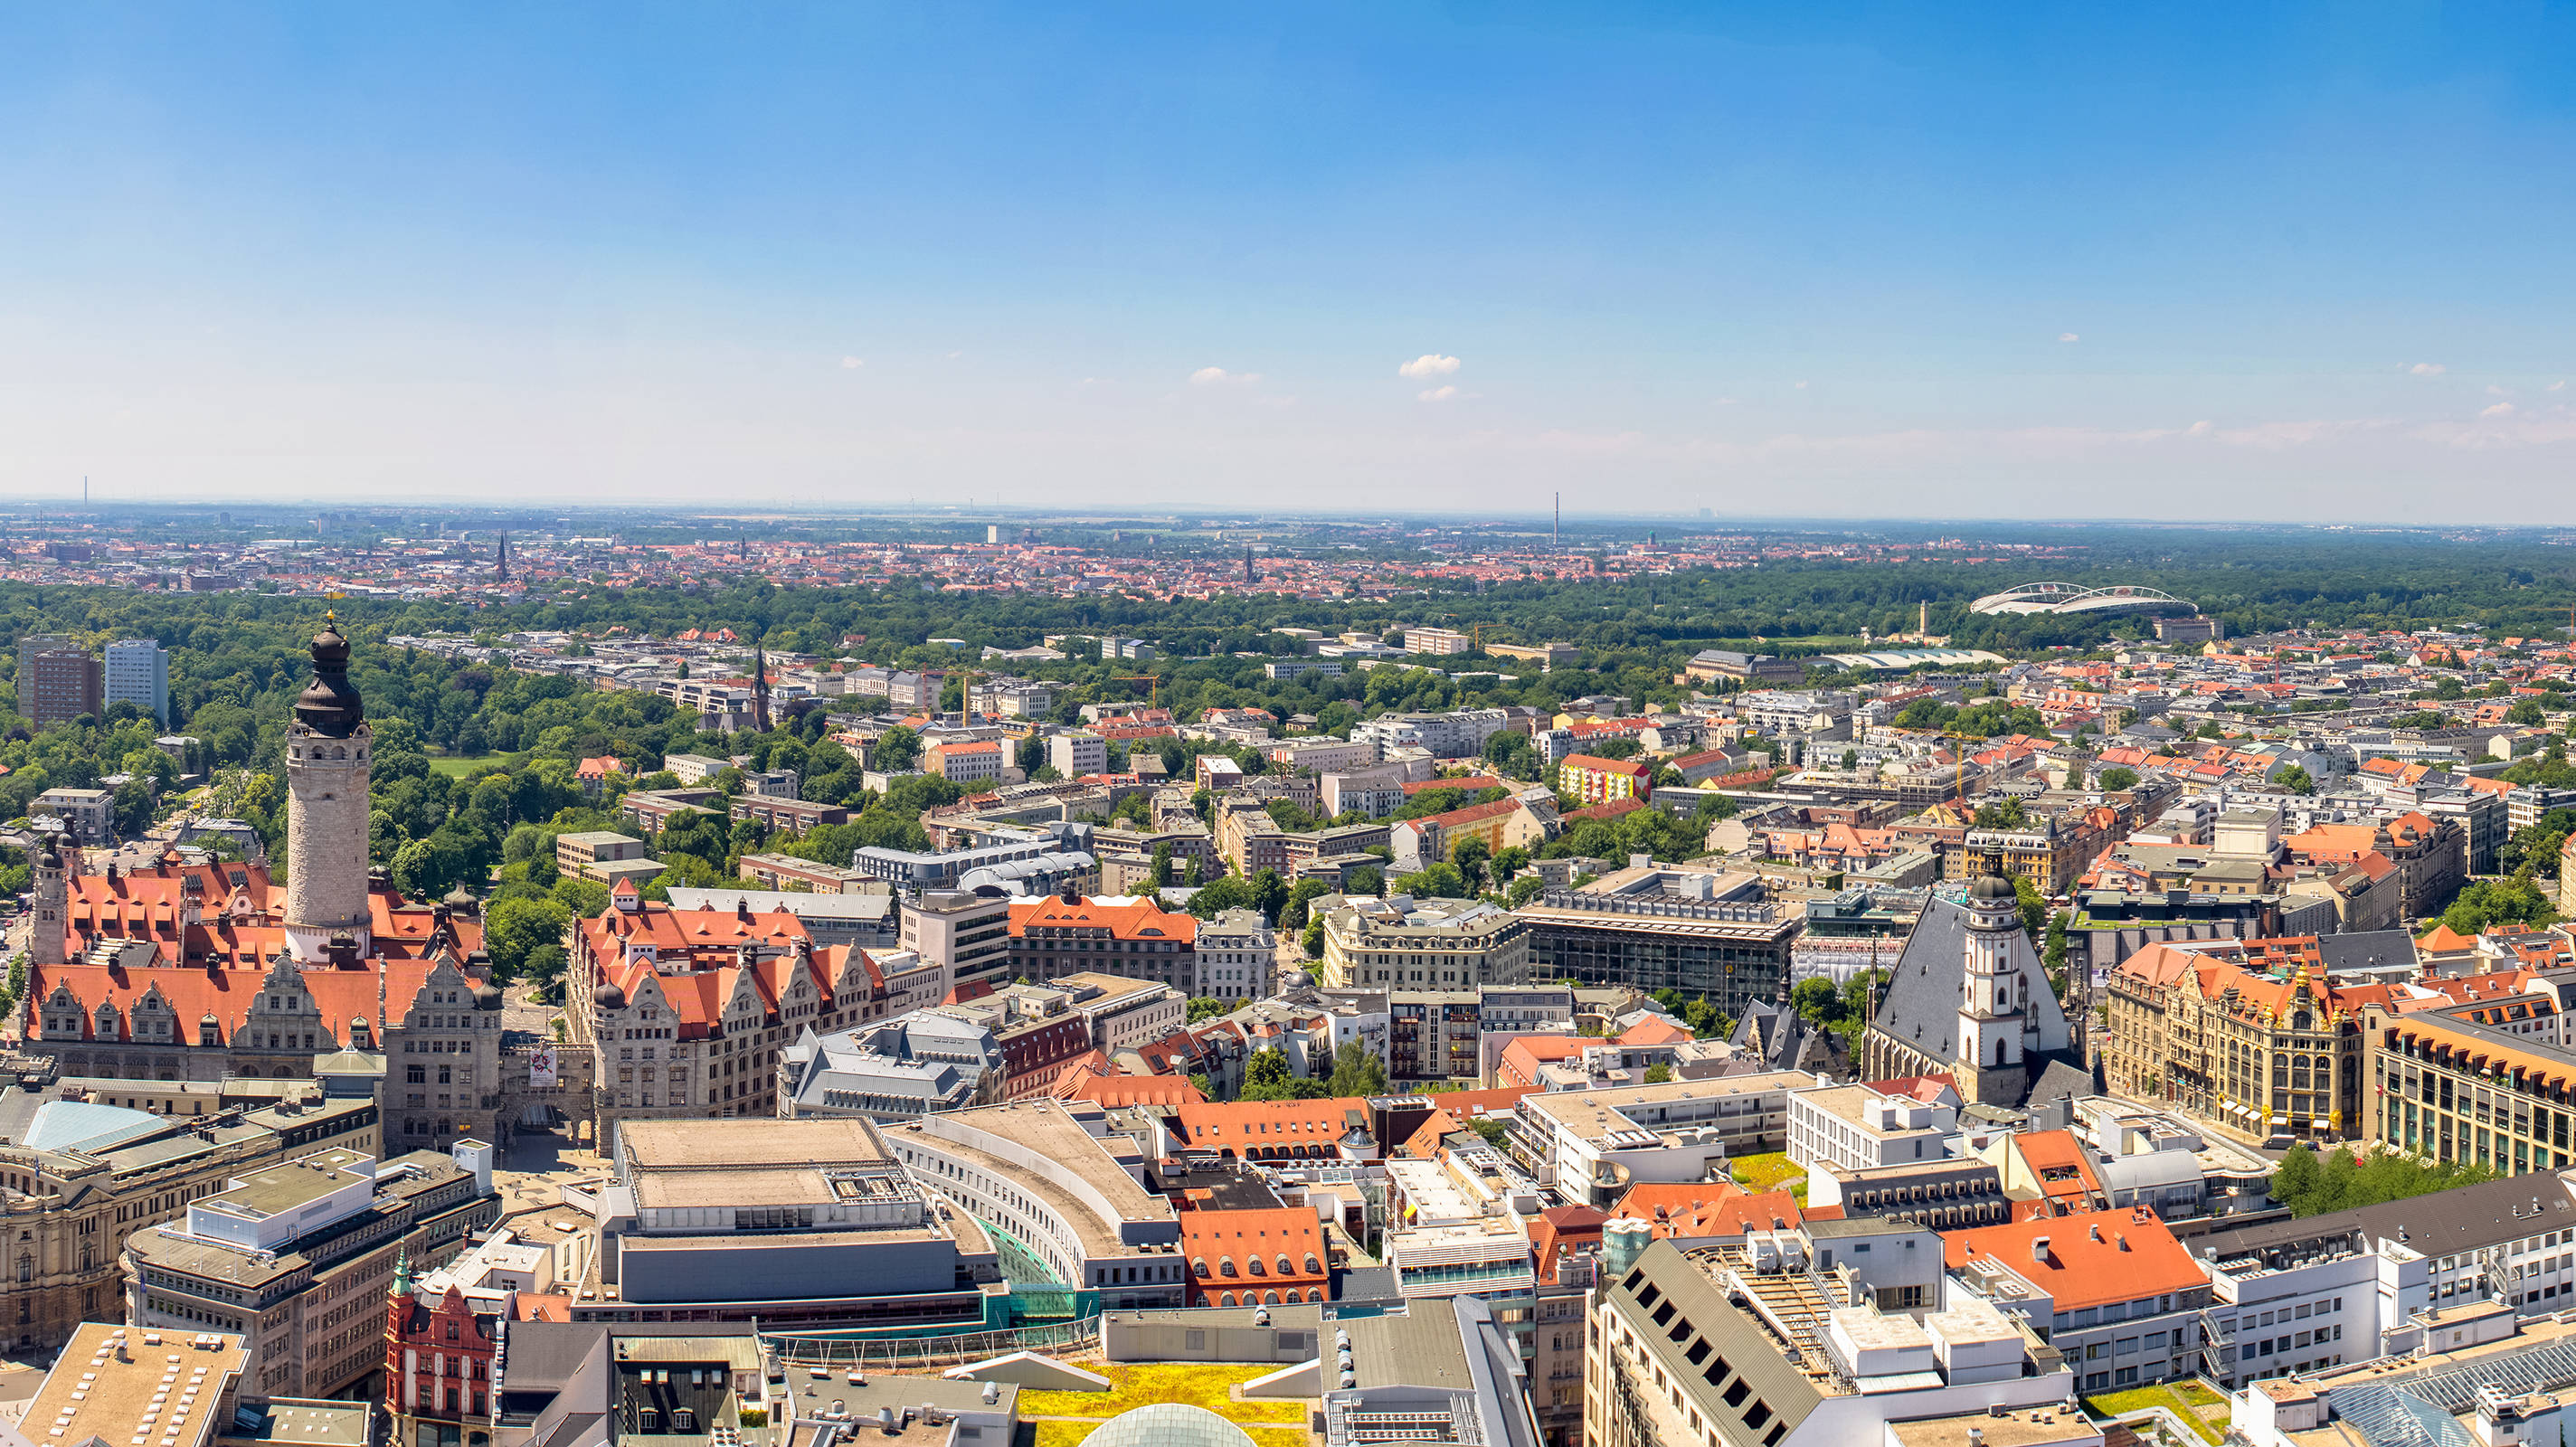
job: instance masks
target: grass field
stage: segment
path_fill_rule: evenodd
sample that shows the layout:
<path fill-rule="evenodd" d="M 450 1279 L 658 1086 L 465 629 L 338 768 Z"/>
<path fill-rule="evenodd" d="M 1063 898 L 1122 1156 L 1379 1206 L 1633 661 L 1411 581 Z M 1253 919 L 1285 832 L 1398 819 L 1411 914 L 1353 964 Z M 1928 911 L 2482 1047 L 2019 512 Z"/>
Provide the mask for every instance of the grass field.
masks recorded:
<path fill-rule="evenodd" d="M 1303 1406 L 1292 1400 L 1235 1401 L 1229 1396 L 1230 1388 L 1278 1369 L 1275 1365 L 1211 1364 L 1123 1364 L 1083 1361 L 1074 1364 L 1112 1379 L 1113 1389 L 1105 1392 L 1023 1391 L 1017 1401 L 1022 1417 L 1076 1417 L 1105 1420 L 1135 1407 L 1157 1402 L 1178 1402 L 1202 1407 L 1241 1425 L 1282 1424 L 1294 1427 L 1302 1440 Z M 1042 1436 L 1039 1447 L 1069 1447 L 1070 1440 L 1050 1441 Z M 1041 1427 L 1079 1424 L 1041 1423 Z"/>
<path fill-rule="evenodd" d="M 1730 1163 L 1734 1179 L 1748 1191 L 1762 1192 L 1804 1185 L 1807 1173 L 1805 1169 L 1790 1162 L 1785 1153 L 1774 1152 L 1736 1157 Z"/>
<path fill-rule="evenodd" d="M 461 777 L 487 765 L 499 764 L 506 765 L 511 762 L 511 756 L 502 754 L 487 754 L 473 757 L 440 756 L 431 758 L 428 763 L 433 771 L 451 777 Z"/>
<path fill-rule="evenodd" d="M 2084 1404 L 2096 1417 L 2110 1417 L 2160 1406 L 2166 1408 L 2214 1447 L 2222 1443 L 2229 1423 L 2226 1400 L 2195 1381 L 2172 1384 L 2162 1384 L 2085 1398 Z"/>

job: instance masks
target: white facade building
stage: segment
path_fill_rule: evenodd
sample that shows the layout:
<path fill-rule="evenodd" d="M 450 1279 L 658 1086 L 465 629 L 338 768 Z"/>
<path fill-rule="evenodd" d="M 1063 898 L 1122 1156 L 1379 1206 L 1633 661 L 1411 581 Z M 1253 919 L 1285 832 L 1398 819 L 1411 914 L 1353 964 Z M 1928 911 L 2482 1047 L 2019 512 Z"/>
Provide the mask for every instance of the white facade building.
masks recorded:
<path fill-rule="evenodd" d="M 1223 912 L 1198 926 L 1194 949 L 1196 973 L 1194 996 L 1233 1000 L 1257 1000 L 1269 996 L 1276 963 L 1276 934 L 1258 910 L 1236 909 Z"/>
<path fill-rule="evenodd" d="M 102 700 L 106 704 L 124 701 L 133 703 L 166 727 L 169 722 L 169 652 L 152 639 L 132 639 L 112 643 L 105 649 Z"/>
<path fill-rule="evenodd" d="M 1799 1166 L 1855 1169 L 1939 1159 L 1951 1153 L 1948 1140 L 1958 1129 L 1955 1108 L 1880 1092 L 1864 1084 L 1822 1087 L 1794 1092 L 1789 1097 L 1787 1156 Z"/>

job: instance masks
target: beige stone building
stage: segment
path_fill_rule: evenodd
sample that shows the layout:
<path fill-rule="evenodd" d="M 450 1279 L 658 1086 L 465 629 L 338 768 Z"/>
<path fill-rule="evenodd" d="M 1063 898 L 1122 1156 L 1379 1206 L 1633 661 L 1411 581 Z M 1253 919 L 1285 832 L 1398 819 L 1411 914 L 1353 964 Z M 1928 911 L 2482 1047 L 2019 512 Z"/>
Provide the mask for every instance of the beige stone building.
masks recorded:
<path fill-rule="evenodd" d="M 2109 976 L 2102 1057 L 2109 1089 L 2132 1100 L 2179 1104 L 2247 1141 L 2344 1141 L 2360 1130 L 2363 1070 L 2362 1009 L 2388 1003 L 2386 986 L 2330 986 L 2312 940 L 2275 942 L 2244 963 L 2211 958 L 2174 944 L 2150 945 Z"/>
<path fill-rule="evenodd" d="M 124 1287 L 119 1258 L 131 1233 L 183 1215 L 189 1203 L 222 1192 L 236 1176 L 298 1153 L 337 1146 L 373 1155 L 379 1148 L 377 1107 L 372 1099 L 322 1100 L 317 1093 L 305 1100 L 260 1110 L 228 1109 L 200 1116 L 154 1119 L 147 1113 L 76 1102 L 48 1103 L 24 1142 L 0 1147 L 0 1227 L 7 1231 L 6 1265 L 0 1273 L 0 1338 L 18 1352 L 44 1351 L 65 1341 L 79 1321 L 120 1316 Z M 64 1103 L 86 1108 L 55 1114 Z"/>
<path fill-rule="evenodd" d="M 277 1160 L 229 1179 L 224 1189 L 188 1203 L 183 1218 L 133 1233 L 124 1249 L 125 1319 L 140 1328 L 241 1333 L 251 1356 L 247 1382 L 258 1396 L 328 1397 L 344 1393 L 384 1366 L 387 1293 L 404 1258 L 419 1267 L 447 1260 L 461 1249 L 470 1232 L 497 1221 L 500 1201 L 491 1189 L 491 1146 L 462 1140 L 448 1154 L 417 1152 L 380 1163 L 364 1152 L 338 1147 Z"/>

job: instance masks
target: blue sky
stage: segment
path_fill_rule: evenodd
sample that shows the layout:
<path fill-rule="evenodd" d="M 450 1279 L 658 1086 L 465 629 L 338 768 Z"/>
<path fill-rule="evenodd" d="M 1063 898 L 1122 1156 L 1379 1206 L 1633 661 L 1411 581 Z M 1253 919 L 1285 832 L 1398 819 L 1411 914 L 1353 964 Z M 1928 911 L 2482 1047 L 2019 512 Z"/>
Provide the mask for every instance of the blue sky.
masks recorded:
<path fill-rule="evenodd" d="M 2576 521 L 2576 357 L 2570 13 L 2529 6 L 1904 7 L 1540 6 L 196 6 L 17 7 L 0 29 L 0 495 L 150 496 L 621 499 L 685 503 L 954 501 L 1513 510 L 1715 509 L 1720 515 L 2336 517 Z"/>

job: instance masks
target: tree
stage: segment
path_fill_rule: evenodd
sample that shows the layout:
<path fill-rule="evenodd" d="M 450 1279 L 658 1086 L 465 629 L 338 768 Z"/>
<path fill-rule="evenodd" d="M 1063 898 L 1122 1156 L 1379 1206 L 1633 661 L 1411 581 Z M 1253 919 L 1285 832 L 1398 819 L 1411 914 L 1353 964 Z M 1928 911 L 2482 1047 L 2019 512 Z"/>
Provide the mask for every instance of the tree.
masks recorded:
<path fill-rule="evenodd" d="M 2102 771 L 2097 781 L 2101 789 L 2107 792 L 2123 792 L 2136 787 L 2139 777 L 2135 771 L 2125 767 L 2115 766 Z"/>
<path fill-rule="evenodd" d="M 1286 903 L 1281 909 L 1277 925 L 1279 929 L 1294 932 L 1304 930 L 1309 922 L 1311 901 L 1333 891 L 1324 880 L 1310 878 L 1300 881 L 1290 889 Z"/>
<path fill-rule="evenodd" d="M 1321 918 L 1311 918 L 1300 941 L 1301 951 L 1308 960 L 1320 960 L 1324 954 L 1326 933 Z"/>
<path fill-rule="evenodd" d="M 1343 1043 L 1335 1052 L 1334 1067 L 1329 1084 L 1329 1093 L 1336 1097 L 1370 1097 L 1387 1094 L 1388 1082 L 1383 1063 L 1361 1043 L 1355 1040 Z"/>
<path fill-rule="evenodd" d="M 1658 1063 L 1648 1068 L 1643 1078 L 1646 1084 L 1659 1084 L 1669 1082 L 1672 1078 L 1672 1073 L 1668 1064 Z"/>
<path fill-rule="evenodd" d="M 1482 836 L 1468 836 L 1457 841 L 1451 848 L 1451 862 L 1462 877 L 1468 894 L 1482 890 L 1487 864 L 1492 857 L 1492 848 Z"/>
<path fill-rule="evenodd" d="M 2065 985 L 2065 975 L 2069 949 L 2068 931 L 2069 913 L 2061 910 L 2050 915 L 2046 928 L 2041 952 L 2044 966 L 2054 986 L 2062 991 Z"/>
<path fill-rule="evenodd" d="M 876 771 L 889 773 L 902 772 L 916 767 L 921 753 L 920 736 L 915 730 L 899 726 L 888 730 L 876 740 L 869 750 L 870 764 Z"/>
<path fill-rule="evenodd" d="M 1860 765 L 1860 757 L 1857 749 L 1847 748 L 1841 756 L 1840 767 L 1844 772 L 1856 771 Z"/>
<path fill-rule="evenodd" d="M 141 778 L 129 778 L 117 787 L 112 797 L 111 805 L 115 830 L 120 836 L 129 839 L 140 837 L 149 829 L 154 811 L 154 798 L 151 786 Z"/>
<path fill-rule="evenodd" d="M 1174 858 L 1171 845 L 1167 842 L 1156 843 L 1153 851 L 1151 882 L 1156 891 L 1169 887 L 1173 884 Z M 1142 798 L 1142 794 L 1130 797 Z"/>
<path fill-rule="evenodd" d="M 1544 890 L 1544 882 L 1537 874 L 1528 874 L 1515 879 L 1506 891 L 1506 903 L 1510 908 L 1518 909 L 1539 896 Z"/>
<path fill-rule="evenodd" d="M 1276 926 L 1289 900 L 1291 890 L 1273 869 L 1265 868 L 1256 872 L 1246 885 L 1246 892 L 1252 907 L 1261 911 L 1266 921 Z"/>
<path fill-rule="evenodd" d="M 1469 1127 L 1477 1132 L 1489 1145 L 1498 1150 L 1508 1151 L 1508 1136 L 1506 1128 L 1499 1122 L 1479 1115 L 1467 1122 Z"/>
<path fill-rule="evenodd" d="M 1188 1000 L 1186 1022 L 1194 1025 L 1208 1018 L 1226 1013 L 1234 1006 L 1232 1001 L 1211 997 L 1195 997 Z"/>
<path fill-rule="evenodd" d="M 1839 1026 L 1843 1021 L 1844 1004 L 1838 988 L 1832 980 L 1823 976 L 1813 976 L 1796 982 L 1791 991 L 1791 1004 L 1800 1017 L 1819 1027 L 1831 1028 Z"/>
<path fill-rule="evenodd" d="M 2311 1147 L 2303 1144 L 2294 1147 L 2282 1157 L 2271 1188 L 2274 1197 L 2286 1203 L 2303 1198 L 2315 1189 L 2319 1172 L 2317 1157 Z"/>
<path fill-rule="evenodd" d="M 2555 916 L 2548 899 L 2527 876 L 2494 881 L 2475 880 L 2458 894 L 2442 915 L 2444 924 L 2457 933 L 2471 936 L 2490 928 L 2527 929 L 2547 923 Z"/>
<path fill-rule="evenodd" d="M 1466 879 L 1457 866 L 1443 862 L 1434 864 L 1423 870 L 1399 877 L 1395 882 L 1397 892 L 1423 897 L 1454 898 L 1469 898 L 1472 893 Z"/>
<path fill-rule="evenodd" d="M 1237 1099 L 1248 1101 L 1295 1099 L 1294 1085 L 1295 1079 L 1283 1053 L 1275 1049 L 1265 1049 L 1252 1055 L 1246 1063 L 1243 1086 Z"/>
<path fill-rule="evenodd" d="M 1545 764 L 1529 738 L 1517 732 L 1503 731 L 1488 737 L 1480 752 L 1481 757 L 1504 777 L 1521 781 L 1533 781 L 1539 778 Z"/>
<path fill-rule="evenodd" d="M 1974 827 L 1981 829 L 1998 829 L 2015 830 L 2023 828 L 2028 822 L 2027 809 L 2019 797 L 2008 797 L 1999 803 L 1981 805 L 1972 818 Z"/>
<path fill-rule="evenodd" d="M 507 898 L 495 900 L 485 912 L 485 946 L 497 975 L 505 979 L 518 977 L 533 951 L 543 945 L 560 943 L 572 920 L 572 912 L 556 899 Z"/>
<path fill-rule="evenodd" d="M 529 952 L 523 966 L 524 976 L 537 986 L 539 998 L 547 1003 L 561 1003 L 562 984 L 568 956 L 560 944 L 549 943 L 538 946 Z"/>
<path fill-rule="evenodd" d="M 2313 795 L 2316 787 L 2313 779 L 2305 769 L 2298 765 L 2289 765 L 2279 772 L 2273 781 L 2282 789 L 2298 795 Z"/>
<path fill-rule="evenodd" d="M 1209 920 L 1225 910 L 1256 907 L 1253 888 L 1246 882 L 1231 875 L 1195 888 L 1184 908 L 1200 920 Z"/>
<path fill-rule="evenodd" d="M 2044 931 L 2049 909 L 2047 902 L 2027 878 L 2016 874 L 2013 881 L 2018 911 L 2026 933 L 2035 947 L 2039 944 Z"/>

